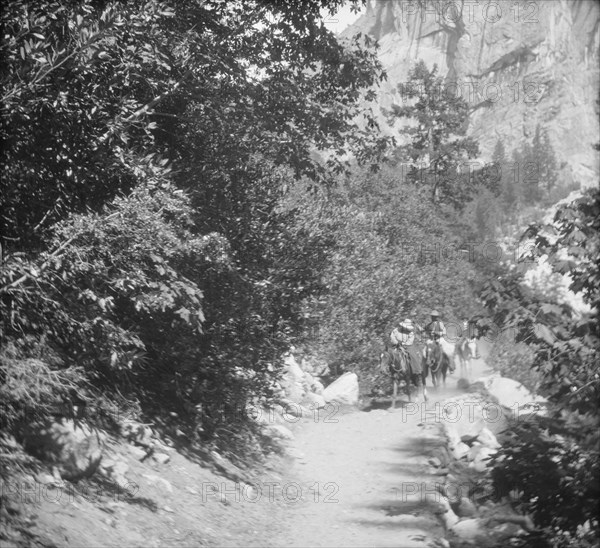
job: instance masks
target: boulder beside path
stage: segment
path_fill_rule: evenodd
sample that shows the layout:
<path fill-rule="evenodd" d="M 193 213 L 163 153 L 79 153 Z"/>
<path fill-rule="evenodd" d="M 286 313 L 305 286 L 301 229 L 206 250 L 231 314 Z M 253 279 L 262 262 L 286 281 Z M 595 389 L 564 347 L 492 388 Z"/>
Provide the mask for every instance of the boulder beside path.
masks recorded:
<path fill-rule="evenodd" d="M 356 374 L 351 372 L 346 372 L 323 390 L 323 398 L 328 403 L 336 402 L 337 403 L 349 405 L 357 405 L 359 400 L 359 389 L 358 378 Z"/>

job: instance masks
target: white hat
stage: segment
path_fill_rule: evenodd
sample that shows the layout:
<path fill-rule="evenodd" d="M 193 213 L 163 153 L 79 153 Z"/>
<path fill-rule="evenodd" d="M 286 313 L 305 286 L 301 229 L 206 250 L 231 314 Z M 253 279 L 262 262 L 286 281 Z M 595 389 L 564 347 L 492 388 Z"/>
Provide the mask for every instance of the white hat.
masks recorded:
<path fill-rule="evenodd" d="M 413 323 L 411 319 L 406 319 L 400 324 L 400 328 L 401 328 L 406 331 L 410 332 L 414 331 L 414 327 Z"/>

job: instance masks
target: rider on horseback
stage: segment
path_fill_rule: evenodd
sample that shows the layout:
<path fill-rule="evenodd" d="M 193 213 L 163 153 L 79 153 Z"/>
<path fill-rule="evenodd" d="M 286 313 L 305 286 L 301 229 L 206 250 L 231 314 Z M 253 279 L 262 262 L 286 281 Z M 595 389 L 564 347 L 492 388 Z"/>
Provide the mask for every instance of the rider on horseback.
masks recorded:
<path fill-rule="evenodd" d="M 394 328 L 390 335 L 390 344 L 386 343 L 386 351 L 381 354 L 380 363 L 380 368 L 389 368 L 393 382 L 393 392 L 391 408 L 395 407 L 397 388 L 401 380 L 405 383 L 409 401 L 411 401 L 411 385 L 417 387 L 417 401 L 419 391 L 421 391 L 424 401 L 427 401 L 427 393 L 423 376 L 422 358 L 415 342 L 415 326 L 411 319 L 405 319 L 398 327 Z"/>
<path fill-rule="evenodd" d="M 440 315 L 436 309 L 431 312 L 431 320 L 425 327 L 425 331 L 433 341 L 438 341 L 446 335 L 446 329 L 442 321 L 439 319 Z"/>
<path fill-rule="evenodd" d="M 405 319 L 399 326 L 392 331 L 390 338 L 392 345 L 395 350 L 399 350 L 401 348 L 409 355 L 411 362 L 413 372 L 421 372 L 420 354 L 415 344 L 415 325 L 411 319 Z"/>
<path fill-rule="evenodd" d="M 454 371 L 454 365 L 452 356 L 449 350 L 445 348 L 441 341 L 446 335 L 446 327 L 440 319 L 440 314 L 437 310 L 433 310 L 430 315 L 432 320 L 425 326 L 424 331 L 432 342 L 440 348 L 441 352 L 447 356 L 450 372 Z"/>
<path fill-rule="evenodd" d="M 461 348 L 464 349 L 467 343 L 472 343 L 476 350 L 474 358 L 480 358 L 479 351 L 477 344 L 477 339 L 479 335 L 477 325 L 475 321 L 464 318 L 462 325 L 462 337 L 460 343 Z"/>

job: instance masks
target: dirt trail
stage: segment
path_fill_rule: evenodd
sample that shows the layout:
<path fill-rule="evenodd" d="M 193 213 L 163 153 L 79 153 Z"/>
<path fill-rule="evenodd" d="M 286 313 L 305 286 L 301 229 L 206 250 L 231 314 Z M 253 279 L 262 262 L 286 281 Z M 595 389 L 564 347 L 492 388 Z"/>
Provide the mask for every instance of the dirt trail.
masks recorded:
<path fill-rule="evenodd" d="M 220 475 L 186 455 L 171 451 L 171 460 L 165 465 L 139 460 L 139 448 L 115 441 L 113 451 L 126 466 L 126 478 L 135 489 L 129 493 L 110 485 L 83 482 L 77 486 L 54 487 L 31 481 L 5 485 L 13 505 L 18 505 L 25 528 L 4 545 L 13 547 L 30 546 L 174 547 L 197 546 L 352 547 L 373 546 L 406 548 L 439 546 L 434 539 L 445 536 L 433 497 L 425 498 L 426 488 L 432 493 L 435 484 L 444 481 L 437 468 L 428 465 L 428 457 L 445 441 L 440 437 L 441 425 L 434 411 L 436 401 L 458 394 L 456 373 L 448 379 L 448 389 L 430 395 L 428 406 L 397 403 L 397 410 L 378 409 L 367 411 L 349 410 L 327 411 L 290 425 L 295 434 L 290 450 L 292 457 L 277 459 L 256 475 L 242 480 Z M 483 361 L 474 365 L 473 378 L 483 374 Z M 252 491 L 244 491 L 245 484 L 254 486 Z"/>
<path fill-rule="evenodd" d="M 398 404 L 393 413 L 383 409 L 323 415 L 307 421 L 296 430 L 295 448 L 297 456 L 291 472 L 298 480 L 302 493 L 302 500 L 290 505 L 285 517 L 287 525 L 276 545 L 293 547 L 320 546 L 326 547 L 349 546 L 356 547 L 371 546 L 410 548 L 415 547 L 436 546 L 435 539 L 444 536 L 443 526 L 435 514 L 436 504 L 425 498 L 425 493 L 443 480 L 427 462 L 433 450 L 441 444 L 441 425 L 433 412 L 435 403 L 461 392 L 455 388 L 458 372 L 448 378 L 447 388 L 433 394 L 429 388 L 429 403 L 416 405 Z M 485 365 L 481 359 L 473 364 L 474 378 L 484 373 Z M 297 488 L 289 487 L 288 498 L 296 497 Z"/>

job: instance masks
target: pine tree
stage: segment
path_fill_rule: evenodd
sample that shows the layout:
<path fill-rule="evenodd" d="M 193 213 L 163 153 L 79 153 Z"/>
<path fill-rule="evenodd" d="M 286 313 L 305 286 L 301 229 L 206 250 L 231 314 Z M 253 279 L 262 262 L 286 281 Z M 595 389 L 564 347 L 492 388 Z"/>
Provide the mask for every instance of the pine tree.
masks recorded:
<path fill-rule="evenodd" d="M 542 158 L 540 175 L 540 179 L 544 192 L 548 195 L 556 185 L 558 178 L 558 171 L 555 153 L 553 148 L 547 131 L 544 129 L 541 135 L 541 143 Z"/>
<path fill-rule="evenodd" d="M 520 149 L 514 149 L 512 155 L 512 161 L 508 163 L 503 182 L 503 187 L 502 200 L 506 208 L 507 213 L 509 217 L 513 217 L 513 214 L 517 212 L 522 201 L 523 195 L 523 191 L 521 181 L 521 170 L 523 162 L 523 157 Z"/>
<path fill-rule="evenodd" d="M 482 240 L 487 236 L 488 228 L 488 224 L 487 213 L 485 205 L 482 200 L 478 199 L 477 198 L 475 208 L 475 226 L 477 230 L 479 238 Z"/>
<path fill-rule="evenodd" d="M 524 200 L 527 203 L 531 204 L 536 202 L 540 199 L 539 184 L 539 170 L 540 160 L 534 155 L 534 150 L 539 149 L 540 136 L 537 130 L 533 140 L 534 148 L 527 142 L 524 143 L 521 152 L 521 161 L 518 167 L 519 178 Z"/>
<path fill-rule="evenodd" d="M 517 191 L 517 186 L 514 180 L 513 173 L 511 172 L 507 174 L 507 175 L 504 181 L 502 192 L 502 202 L 506 208 L 506 212 L 509 217 L 511 217 L 513 212 L 518 208 L 518 204 L 519 198 Z"/>
<path fill-rule="evenodd" d="M 492 155 L 492 167 L 488 179 L 488 187 L 493 194 L 497 197 L 500 196 L 503 190 L 503 181 L 506 177 L 507 169 L 508 167 L 506 159 L 506 153 L 504 145 L 501 139 L 498 139 Z"/>
<path fill-rule="evenodd" d="M 387 112 L 388 122 L 392 125 L 399 119 L 411 119 L 417 123 L 403 127 L 401 131 L 403 137 L 408 137 L 410 142 L 402 147 L 402 153 L 412 164 L 408 179 L 429 186 L 433 203 L 446 202 L 460 208 L 464 205 L 473 191 L 475 186 L 470 177 L 459 177 L 460 167 L 466 165 L 466 161 L 478 157 L 479 145 L 474 139 L 466 135 L 470 106 L 463 98 L 448 92 L 443 79 L 439 74 L 436 64 L 430 71 L 422 60 L 410 71 L 408 84 L 398 86 L 403 102 L 409 100 L 409 105 L 392 105 L 391 110 Z"/>
<path fill-rule="evenodd" d="M 556 184 L 558 176 L 555 154 L 548 135 L 547 131 L 538 124 L 532 144 L 532 157 L 537 177 L 537 187 L 533 193 L 532 198 L 538 200 L 547 197 Z"/>

